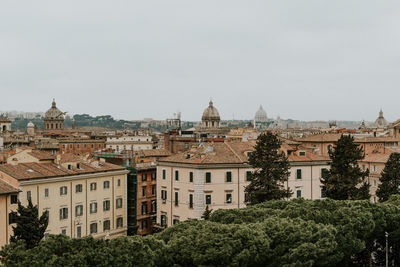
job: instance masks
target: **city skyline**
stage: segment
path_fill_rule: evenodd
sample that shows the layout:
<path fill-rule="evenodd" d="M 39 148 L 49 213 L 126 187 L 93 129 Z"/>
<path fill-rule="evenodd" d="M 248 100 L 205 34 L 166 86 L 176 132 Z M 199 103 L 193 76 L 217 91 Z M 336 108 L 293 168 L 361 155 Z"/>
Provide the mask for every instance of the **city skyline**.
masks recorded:
<path fill-rule="evenodd" d="M 180 110 L 183 120 L 199 120 L 211 96 L 223 120 L 252 118 L 261 103 L 270 118 L 282 117 L 305 121 L 330 120 L 375 121 L 381 106 L 388 121 L 396 121 L 400 116 L 397 107 L 400 80 L 398 73 L 400 35 L 397 30 L 400 25 L 399 2 L 389 0 L 384 6 L 372 1 L 309 1 L 305 2 L 257 1 L 246 3 L 238 1 L 204 1 L 197 3 L 178 1 L 132 2 L 128 3 L 100 1 L 80 3 L 72 1 L 67 3 L 40 2 L 21 5 L 11 2 L 3 3 L 0 13 L 1 44 L 0 55 L 0 91 L 9 98 L 19 101 L 3 101 L 1 110 L 43 111 L 47 109 L 52 99 L 56 99 L 61 109 L 74 114 L 111 115 L 118 119 L 134 119 L 151 118 L 163 120 Z"/>

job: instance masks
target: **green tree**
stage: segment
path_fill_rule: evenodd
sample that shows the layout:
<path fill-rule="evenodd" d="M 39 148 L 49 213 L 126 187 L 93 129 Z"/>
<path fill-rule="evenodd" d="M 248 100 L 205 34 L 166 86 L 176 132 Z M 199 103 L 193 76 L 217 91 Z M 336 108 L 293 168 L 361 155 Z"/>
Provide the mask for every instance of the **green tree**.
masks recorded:
<path fill-rule="evenodd" d="M 380 202 L 388 201 L 391 195 L 396 195 L 400 194 L 400 153 L 392 153 L 388 161 L 386 162 L 384 170 L 382 172 L 380 179 L 381 184 L 379 185 L 376 193 L 378 197 Z"/>
<path fill-rule="evenodd" d="M 245 190 L 248 195 L 249 204 L 255 204 L 265 202 L 265 201 L 289 198 L 292 194 L 291 190 L 285 188 L 284 184 L 288 179 L 290 173 L 289 170 L 289 162 L 284 152 L 278 153 L 282 143 L 277 136 L 270 132 L 266 132 L 258 137 L 254 152 L 251 153 L 249 157 L 249 164 L 255 169 L 250 176 L 251 183 L 247 186 Z"/>
<path fill-rule="evenodd" d="M 331 160 L 330 169 L 327 173 L 326 177 L 321 179 L 322 189 L 327 197 L 338 200 L 354 200 L 369 199 L 369 189 L 370 185 L 364 180 L 369 174 L 369 170 L 362 171 L 357 162 L 365 157 L 363 151 L 358 145 L 354 143 L 354 138 L 343 134 L 336 144 L 336 148 L 329 150 L 329 155 Z"/>
<path fill-rule="evenodd" d="M 28 249 L 32 248 L 38 245 L 40 241 L 44 236 L 44 234 L 48 225 L 48 212 L 43 212 L 39 219 L 38 214 L 38 207 L 33 205 L 30 199 L 27 207 L 22 206 L 19 201 L 18 206 L 17 212 L 14 212 L 13 215 L 15 218 L 16 226 L 13 226 L 13 235 L 10 239 L 11 242 L 16 242 L 20 240 L 24 240 Z"/>
<path fill-rule="evenodd" d="M 207 205 L 205 210 L 202 215 L 201 218 L 205 220 L 209 220 L 211 216 L 211 214 L 213 210 L 214 209 L 209 209 L 209 206 Z"/>

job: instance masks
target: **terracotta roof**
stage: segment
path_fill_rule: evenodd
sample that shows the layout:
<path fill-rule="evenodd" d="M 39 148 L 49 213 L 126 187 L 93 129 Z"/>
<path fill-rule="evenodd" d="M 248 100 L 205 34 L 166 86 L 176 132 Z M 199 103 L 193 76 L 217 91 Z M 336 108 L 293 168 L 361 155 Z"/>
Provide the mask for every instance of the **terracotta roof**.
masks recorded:
<path fill-rule="evenodd" d="M 126 169 L 123 167 L 108 163 L 100 163 L 96 168 L 93 164 L 83 163 L 80 164 L 80 169 L 74 168 L 70 170 L 56 164 L 52 163 L 21 163 L 16 165 L 12 165 L 8 164 L 0 165 L 0 171 L 1 171 L 19 180 L 24 180 L 45 178 L 66 176 L 84 174 L 120 170 Z"/>
<path fill-rule="evenodd" d="M 82 158 L 77 155 L 76 155 L 72 153 L 65 153 L 60 155 L 60 163 L 75 162 L 81 162 L 82 160 Z"/>
<path fill-rule="evenodd" d="M 360 161 L 362 162 L 369 162 L 382 163 L 386 163 L 388 160 L 390 156 L 394 151 L 387 149 L 385 153 L 373 153 L 367 154 L 363 160 Z"/>
<path fill-rule="evenodd" d="M 323 156 L 317 155 L 311 152 L 307 151 L 306 151 L 304 156 L 300 155 L 299 151 L 294 152 L 296 153 L 292 153 L 288 156 L 289 162 L 298 162 L 317 161 L 328 161 L 330 160 L 329 156 Z"/>
<path fill-rule="evenodd" d="M 161 157 L 170 156 L 171 154 L 172 153 L 167 150 L 163 149 L 153 149 L 149 150 L 142 150 L 140 153 L 145 157 Z"/>
<path fill-rule="evenodd" d="M 16 188 L 12 186 L 6 182 L 2 180 L 0 180 L 0 195 L 5 194 L 7 194 L 19 192 L 20 191 Z"/>
<path fill-rule="evenodd" d="M 333 134 L 329 133 L 331 134 L 319 134 L 313 135 L 306 137 L 295 139 L 299 142 L 337 142 L 341 136 L 343 134 Z"/>
<path fill-rule="evenodd" d="M 8 119 L 4 118 L 0 118 L 0 123 L 10 123 L 12 122 Z"/>
<path fill-rule="evenodd" d="M 239 145 L 227 145 L 231 142 L 222 143 L 218 142 L 219 143 L 205 143 L 196 148 L 193 148 L 186 152 L 179 153 L 165 158 L 160 159 L 160 162 L 189 163 L 187 164 L 241 164 L 247 162 L 247 157 L 244 161 L 244 157 L 240 155 L 240 151 L 244 149 Z"/>
<path fill-rule="evenodd" d="M 371 137 L 373 136 L 369 137 L 355 138 L 355 143 L 367 143 L 384 142 L 399 142 L 399 139 L 394 137 L 384 136 L 386 137 Z"/>
<path fill-rule="evenodd" d="M 51 154 L 51 153 L 39 150 L 33 150 L 30 152 L 28 152 L 28 154 L 40 160 L 52 160 L 54 159 L 54 155 Z"/>

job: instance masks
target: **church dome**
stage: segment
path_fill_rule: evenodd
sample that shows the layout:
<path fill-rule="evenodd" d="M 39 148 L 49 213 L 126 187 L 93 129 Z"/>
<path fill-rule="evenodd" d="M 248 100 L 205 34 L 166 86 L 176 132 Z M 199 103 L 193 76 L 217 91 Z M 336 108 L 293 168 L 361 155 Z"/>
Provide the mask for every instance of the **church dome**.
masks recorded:
<path fill-rule="evenodd" d="M 255 122 L 266 122 L 267 120 L 267 114 L 266 112 L 260 104 L 260 106 L 258 110 L 255 115 Z"/>
<path fill-rule="evenodd" d="M 27 125 L 26 127 L 35 127 L 35 126 L 32 122 L 31 120 Z"/>
<path fill-rule="evenodd" d="M 204 111 L 202 116 L 202 120 L 205 121 L 211 120 L 218 121 L 220 120 L 220 116 L 218 111 L 213 105 L 213 103 L 210 99 L 209 105 Z"/>
<path fill-rule="evenodd" d="M 64 119 L 63 115 L 63 111 L 62 113 L 56 106 L 56 103 L 54 99 L 53 98 L 52 106 L 45 114 L 45 118 L 48 119 Z"/>
<path fill-rule="evenodd" d="M 388 124 L 388 123 L 384 117 L 383 115 L 383 111 L 381 110 L 380 109 L 379 116 L 376 120 L 375 123 L 375 127 L 378 128 L 385 128 Z"/>

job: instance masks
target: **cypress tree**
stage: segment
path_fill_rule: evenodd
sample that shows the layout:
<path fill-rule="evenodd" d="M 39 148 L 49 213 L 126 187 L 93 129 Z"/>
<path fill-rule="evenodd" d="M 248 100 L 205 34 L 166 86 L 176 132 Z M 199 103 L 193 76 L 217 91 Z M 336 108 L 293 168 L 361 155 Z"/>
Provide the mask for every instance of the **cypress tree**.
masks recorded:
<path fill-rule="evenodd" d="M 33 205 L 30 199 L 27 207 L 22 206 L 20 202 L 18 202 L 18 208 L 16 213 L 15 211 L 13 215 L 15 218 L 16 226 L 12 226 L 14 234 L 10 239 L 11 242 L 15 242 L 19 240 L 24 240 L 28 249 L 30 249 L 37 246 L 42 238 L 44 237 L 44 234 L 48 225 L 48 212 L 43 212 L 39 219 L 38 207 Z"/>
<path fill-rule="evenodd" d="M 365 182 L 365 178 L 369 175 L 369 170 L 362 171 L 357 162 L 365 157 L 363 151 L 358 145 L 354 143 L 354 137 L 343 134 L 336 144 L 336 147 L 329 151 L 329 155 L 331 160 L 330 169 L 327 173 L 326 177 L 321 179 L 322 186 L 322 190 L 324 190 L 326 197 L 338 200 L 354 200 L 369 199 L 369 184 Z"/>
<path fill-rule="evenodd" d="M 379 198 L 379 202 L 383 202 L 388 200 L 391 195 L 400 194 L 400 153 L 392 153 L 389 158 L 385 165 L 385 167 L 381 174 L 380 181 L 381 182 L 377 190 L 376 194 Z"/>
<path fill-rule="evenodd" d="M 256 204 L 271 200 L 277 200 L 287 198 L 289 198 L 292 194 L 291 190 L 285 188 L 285 182 L 287 182 L 290 173 L 289 169 L 290 167 L 288 159 L 283 152 L 278 153 L 282 143 L 278 137 L 270 132 L 267 132 L 262 134 L 258 137 L 254 152 L 251 153 L 249 157 L 249 164 L 255 169 L 250 176 L 250 184 L 246 187 L 245 191 L 248 195 L 248 200 L 250 204 Z"/>

